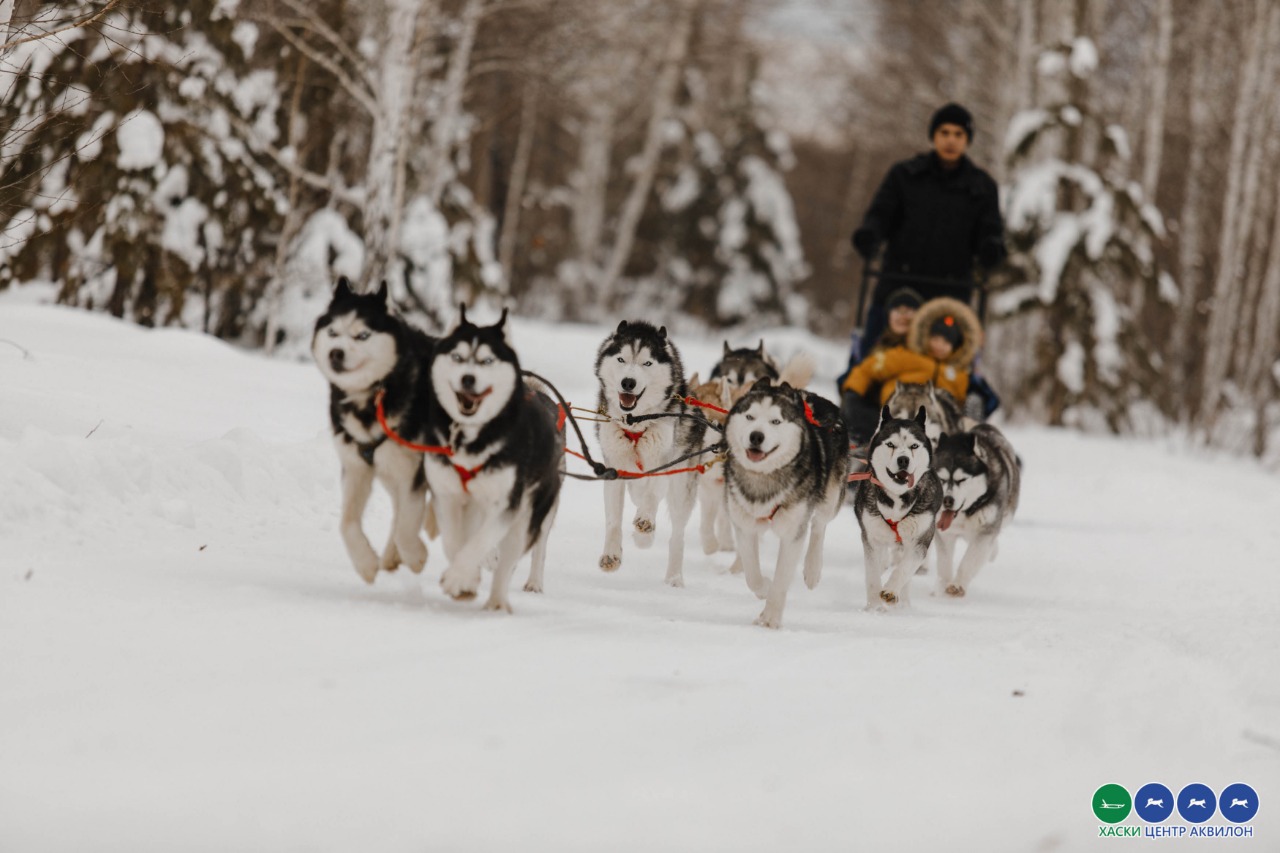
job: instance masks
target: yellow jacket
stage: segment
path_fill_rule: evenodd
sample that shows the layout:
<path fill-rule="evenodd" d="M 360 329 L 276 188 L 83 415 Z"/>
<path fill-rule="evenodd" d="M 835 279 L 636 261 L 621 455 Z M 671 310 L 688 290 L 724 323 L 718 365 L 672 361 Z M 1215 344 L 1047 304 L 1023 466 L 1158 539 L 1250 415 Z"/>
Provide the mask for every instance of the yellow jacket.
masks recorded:
<path fill-rule="evenodd" d="M 898 382 L 924 384 L 932 380 L 935 386 L 948 392 L 958 401 L 964 402 L 970 379 L 970 366 L 982 343 L 982 330 L 976 314 L 967 306 L 953 299 L 941 298 L 926 302 L 914 319 L 905 344 L 886 348 L 876 347 L 868 357 L 850 370 L 841 387 L 864 396 L 873 383 L 881 383 L 880 404 L 885 405 Z M 929 328 L 935 320 L 946 314 L 953 315 L 960 324 L 964 340 L 960 347 L 943 363 L 925 353 Z"/>

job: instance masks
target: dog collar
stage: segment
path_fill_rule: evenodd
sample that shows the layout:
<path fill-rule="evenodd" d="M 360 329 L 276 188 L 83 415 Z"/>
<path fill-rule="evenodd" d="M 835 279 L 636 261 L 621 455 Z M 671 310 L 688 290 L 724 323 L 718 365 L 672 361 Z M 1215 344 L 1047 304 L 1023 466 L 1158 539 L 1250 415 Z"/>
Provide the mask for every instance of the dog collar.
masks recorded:
<path fill-rule="evenodd" d="M 881 516 L 894 533 L 895 537 L 896 543 L 901 544 L 903 540 L 899 532 L 899 526 L 902 520 L 894 521 L 882 515 Z"/>
<path fill-rule="evenodd" d="M 643 430 L 636 432 L 631 431 L 624 428 L 620 428 L 623 434 L 633 445 L 637 445 L 639 441 L 643 438 L 647 430 Z"/>
<path fill-rule="evenodd" d="M 469 469 L 463 467 L 455 463 L 450 463 L 459 476 L 464 493 L 469 493 L 468 484 L 470 480 L 474 479 L 477 474 L 485 467 L 485 462 L 479 465 Z"/>

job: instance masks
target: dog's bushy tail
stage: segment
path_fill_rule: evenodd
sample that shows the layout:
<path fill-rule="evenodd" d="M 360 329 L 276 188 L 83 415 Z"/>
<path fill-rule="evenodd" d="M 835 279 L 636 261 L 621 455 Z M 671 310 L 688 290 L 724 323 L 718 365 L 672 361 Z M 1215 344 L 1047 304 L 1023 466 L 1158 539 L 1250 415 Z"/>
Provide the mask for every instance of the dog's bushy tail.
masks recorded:
<path fill-rule="evenodd" d="M 816 372 L 816 363 L 813 357 L 805 352 L 801 351 L 792 356 L 781 370 L 779 376 L 779 383 L 785 382 L 796 388 L 806 388 Z"/>

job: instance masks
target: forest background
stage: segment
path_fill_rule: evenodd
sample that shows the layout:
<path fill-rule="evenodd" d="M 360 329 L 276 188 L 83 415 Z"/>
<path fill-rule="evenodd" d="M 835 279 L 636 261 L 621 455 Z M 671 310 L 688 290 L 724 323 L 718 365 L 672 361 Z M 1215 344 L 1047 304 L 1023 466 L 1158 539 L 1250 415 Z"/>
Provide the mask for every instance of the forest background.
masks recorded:
<path fill-rule="evenodd" d="M 741 339 L 784 324 L 839 338 L 854 328 L 861 265 L 847 240 L 889 164 L 926 148 L 928 115 L 949 99 L 968 105 L 977 120 L 971 155 L 1000 181 L 1012 259 L 989 277 L 988 343 L 982 364 L 1015 418 L 1119 432 L 1179 432 L 1280 465 L 1280 3 L 1263 0 L 938 0 L 934 2 L 780 0 L 101 0 L 91 3 L 0 0 L 0 296 L 26 293 L 156 326 L 180 325 L 285 356 L 302 356 L 335 276 L 389 280 L 397 306 L 429 329 L 445 325 L 459 301 L 513 305 L 520 314 L 574 323 L 644 316 L 686 333 Z"/>

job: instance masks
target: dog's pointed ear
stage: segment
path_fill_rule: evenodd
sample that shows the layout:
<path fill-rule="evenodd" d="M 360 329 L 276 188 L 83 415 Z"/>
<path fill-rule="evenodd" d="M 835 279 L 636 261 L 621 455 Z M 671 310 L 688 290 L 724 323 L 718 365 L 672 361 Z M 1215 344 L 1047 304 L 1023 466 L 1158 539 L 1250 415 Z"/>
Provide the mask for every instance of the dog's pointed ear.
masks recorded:
<path fill-rule="evenodd" d="M 971 454 L 980 456 L 979 449 L 976 443 L 976 435 L 973 433 L 965 433 L 963 436 L 965 451 Z"/>
<path fill-rule="evenodd" d="M 888 405 L 884 405 L 881 410 L 879 424 L 883 424 L 887 421 L 893 419 Z"/>
<path fill-rule="evenodd" d="M 659 338 L 665 340 L 667 337 L 667 330 L 664 324 L 658 330 L 658 334 Z"/>
<path fill-rule="evenodd" d="M 759 389 L 769 389 L 773 387 L 772 377 L 765 376 L 756 380 L 752 386 L 752 390 Z"/>
<path fill-rule="evenodd" d="M 926 410 L 924 406 L 920 406 L 916 415 L 915 420 L 921 427 L 926 427 L 927 421 Z"/>
<path fill-rule="evenodd" d="M 787 381 L 783 381 L 775 386 L 778 391 L 793 391 L 795 390 Z M 771 377 L 765 377 L 760 381 L 766 380 L 772 382 Z"/>
<path fill-rule="evenodd" d="M 691 389 L 698 385 L 702 384 L 699 380 L 699 373 L 695 372 L 689 379 L 687 384 Z"/>
<path fill-rule="evenodd" d="M 469 322 L 466 315 L 466 304 L 460 301 L 459 306 L 459 326 L 465 325 Z"/>
<path fill-rule="evenodd" d="M 758 346 L 756 351 L 759 356 L 763 357 L 764 353 L 764 344 L 763 339 L 761 339 Z"/>
<path fill-rule="evenodd" d="M 346 276 L 341 276 L 337 283 L 332 297 L 335 301 L 349 298 L 354 295 L 351 287 L 350 282 Z"/>
<path fill-rule="evenodd" d="M 625 332 L 628 326 L 628 322 L 626 320 L 622 320 L 619 324 L 616 330 L 616 333 L 621 333 Z"/>
<path fill-rule="evenodd" d="M 499 319 L 495 325 L 494 328 L 501 331 L 504 327 L 508 316 L 508 308 L 504 306 Z"/>
<path fill-rule="evenodd" d="M 388 283 L 384 278 L 380 283 L 379 287 L 375 294 L 379 301 L 385 305 L 387 304 L 388 298 Z"/>
<path fill-rule="evenodd" d="M 732 352 L 729 342 L 725 339 L 723 342 L 723 355 L 727 356 Z"/>

